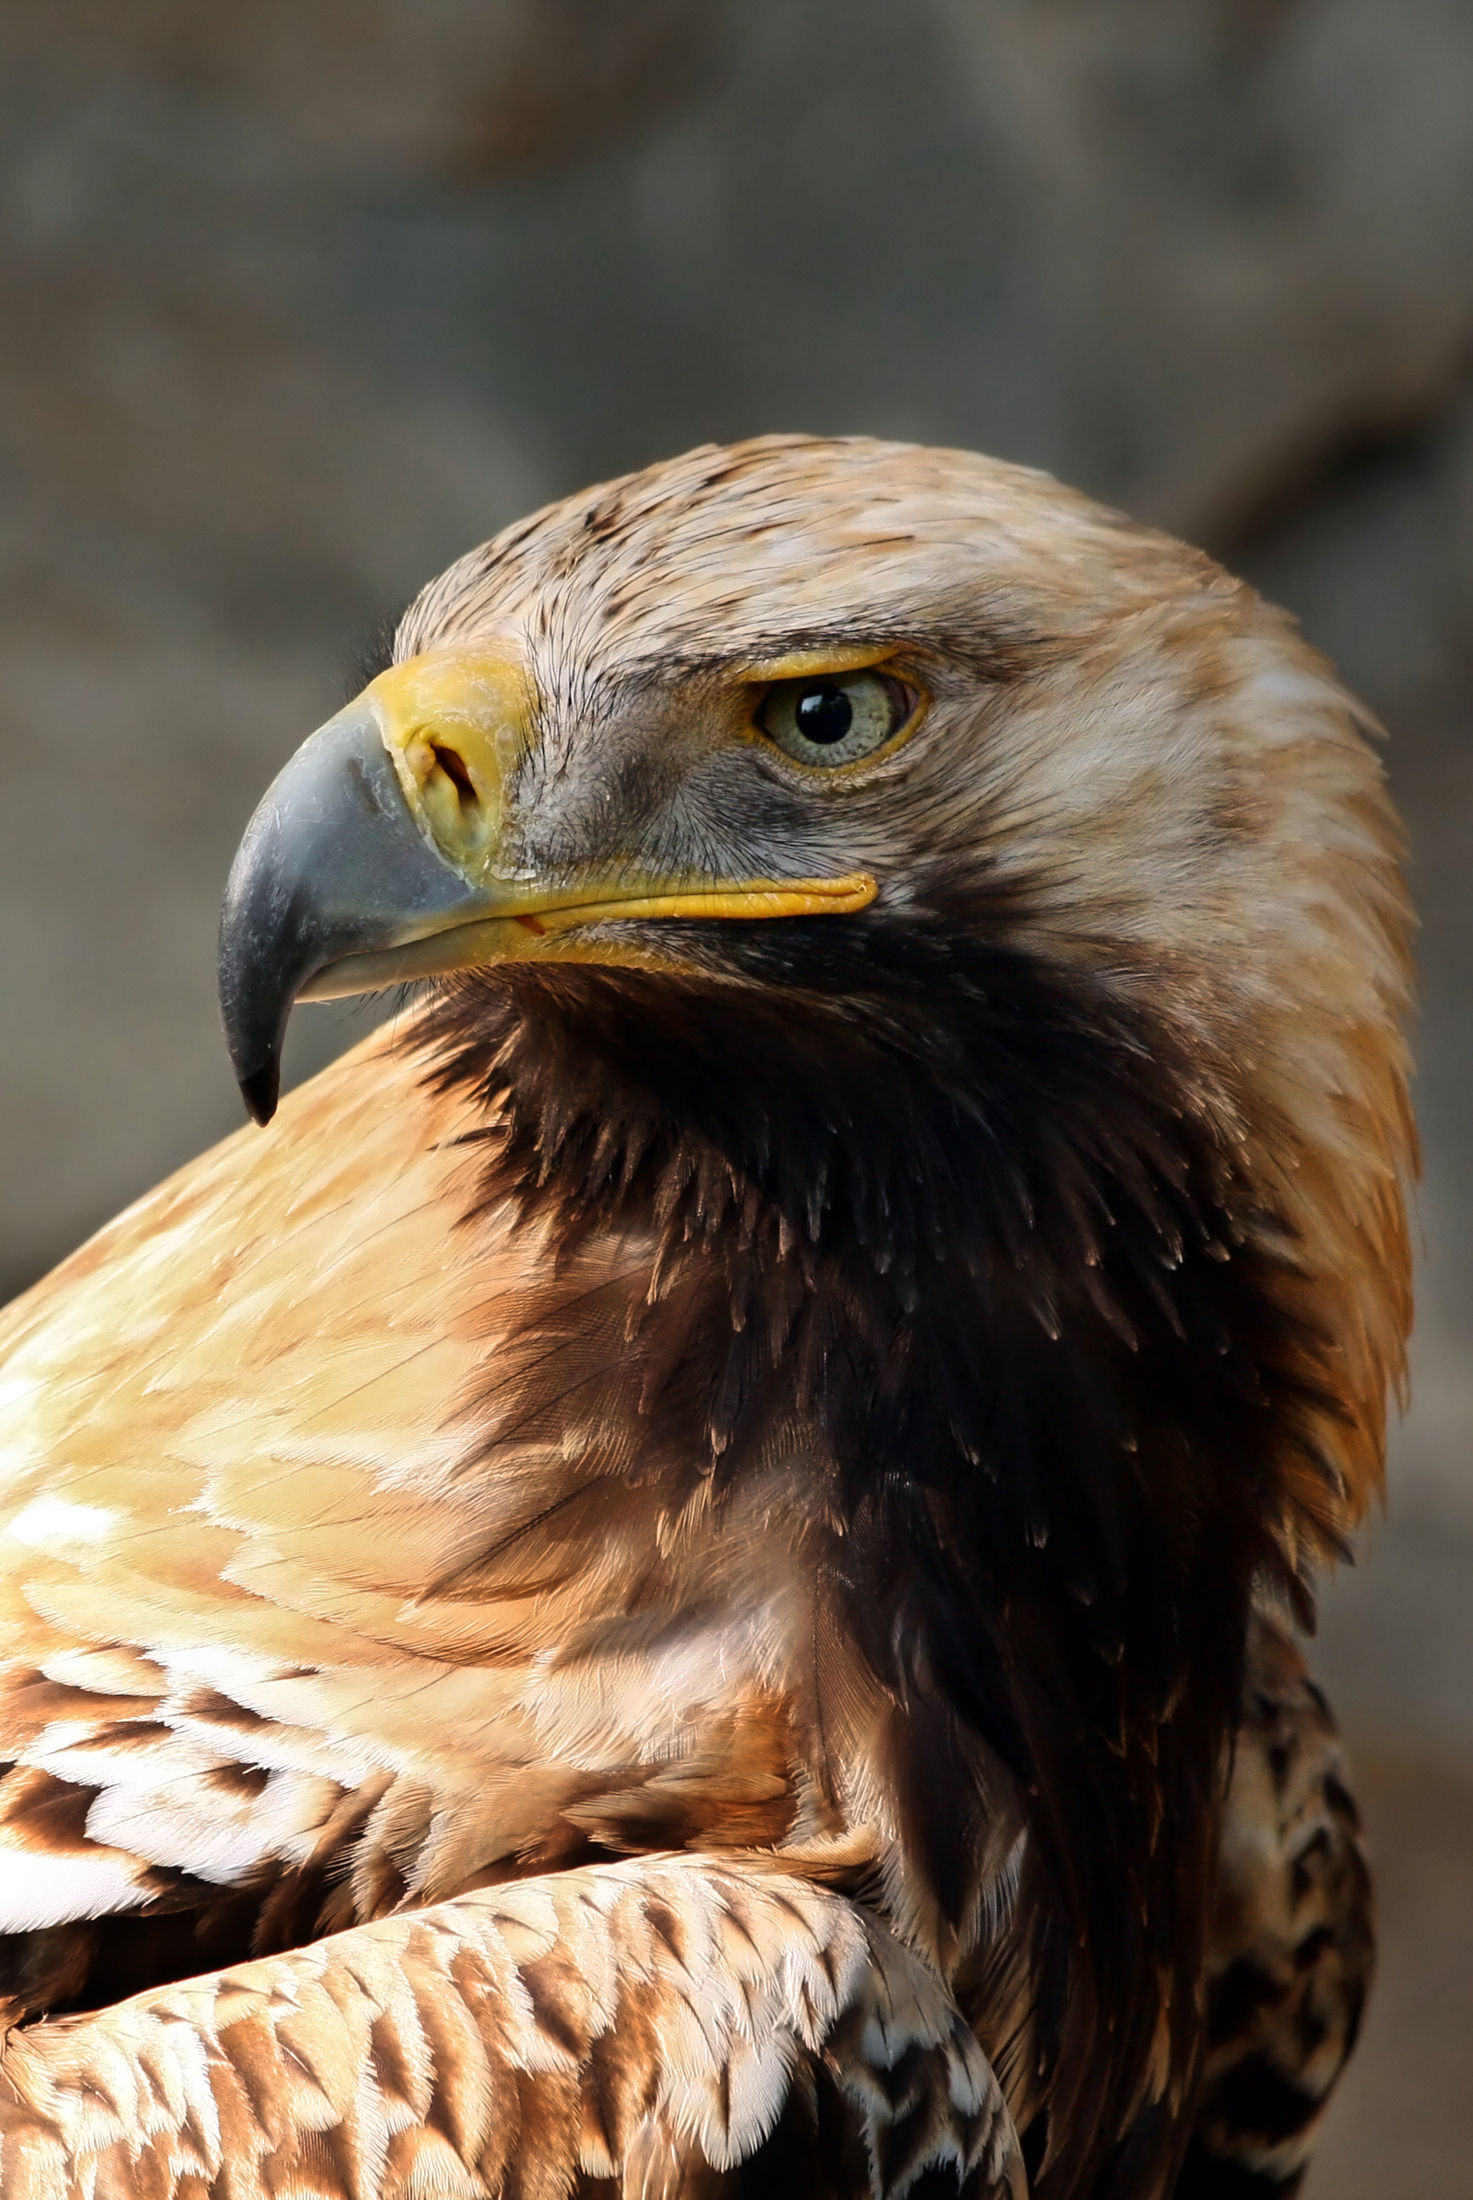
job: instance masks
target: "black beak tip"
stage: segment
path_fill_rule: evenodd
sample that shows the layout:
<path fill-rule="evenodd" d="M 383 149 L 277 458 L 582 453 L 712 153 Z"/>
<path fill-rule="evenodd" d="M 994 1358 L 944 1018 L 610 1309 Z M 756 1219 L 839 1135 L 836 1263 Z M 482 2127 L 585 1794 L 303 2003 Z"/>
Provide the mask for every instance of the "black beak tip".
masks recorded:
<path fill-rule="evenodd" d="M 244 1104 L 251 1119 L 260 1127 L 268 1125 L 276 1111 L 279 1095 L 280 1065 L 278 1060 L 272 1059 L 253 1071 L 239 1078 L 239 1087 Z"/>

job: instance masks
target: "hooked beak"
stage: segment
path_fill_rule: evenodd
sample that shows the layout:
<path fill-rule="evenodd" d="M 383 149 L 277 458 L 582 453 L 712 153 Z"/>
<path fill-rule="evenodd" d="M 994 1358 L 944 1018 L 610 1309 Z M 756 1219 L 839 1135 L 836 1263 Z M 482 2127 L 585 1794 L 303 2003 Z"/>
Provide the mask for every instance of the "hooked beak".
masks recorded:
<path fill-rule="evenodd" d="M 545 878 L 516 867 L 508 791 L 529 747 L 530 700 L 520 671 L 494 656 L 446 651 L 392 667 L 302 745 L 270 787 L 247 827 L 228 880 L 220 927 L 219 990 L 227 1046 L 247 1110 L 263 1126 L 276 1111 L 284 1031 L 294 1002 L 362 993 L 443 971 L 528 959 L 630 960 L 612 937 L 589 938 L 590 928 L 630 919 L 788 916 L 857 910 L 873 900 L 877 884 L 866 874 L 792 881 L 644 877 L 621 865 L 616 875 Z"/>

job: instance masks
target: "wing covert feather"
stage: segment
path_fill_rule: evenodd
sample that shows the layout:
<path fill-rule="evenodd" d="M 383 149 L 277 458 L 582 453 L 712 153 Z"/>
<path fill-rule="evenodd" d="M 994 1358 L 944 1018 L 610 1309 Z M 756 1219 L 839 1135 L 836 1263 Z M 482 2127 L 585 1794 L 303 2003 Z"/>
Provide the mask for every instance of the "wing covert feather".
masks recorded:
<path fill-rule="evenodd" d="M 286 1103 L 279 1137 L 242 1131 L 139 1202 L 14 1305 L 0 1321 L 0 1753 L 14 1768 L 0 1783 L 0 1932 L 135 1907 L 178 1886 L 178 1874 L 225 1884 L 271 1860 L 301 1863 L 348 1791 L 368 1780 L 388 1753 L 374 1727 L 368 1675 L 419 1663 L 387 1626 L 427 1567 L 445 1570 L 464 1525 L 440 1499 L 465 1453 L 472 1375 L 496 1349 L 478 1310 L 498 1255 L 491 1225 L 472 1264 L 445 1257 L 469 1188 L 455 1109 L 424 1094 L 418 1064 L 379 1034 Z M 291 1554 L 312 1545 L 311 1594 L 294 1594 Z M 310 1702 L 305 1677 L 322 1677 L 330 1703 Z"/>
<path fill-rule="evenodd" d="M 633 2200 L 778 2189 L 898 2200 L 931 2170 L 977 2197 L 1024 2192 L 1014 2132 L 994 2074 L 938 1979 L 871 1914 L 804 1881 L 693 1856 L 588 1868 L 482 1892 L 11 2037 L 0 2074 L 0 2186 L 7 2200 L 249 2200 L 308 2191 L 323 2200 L 404 2200 L 433 2192 L 467 2200 L 526 2200 L 604 2185 Z"/>

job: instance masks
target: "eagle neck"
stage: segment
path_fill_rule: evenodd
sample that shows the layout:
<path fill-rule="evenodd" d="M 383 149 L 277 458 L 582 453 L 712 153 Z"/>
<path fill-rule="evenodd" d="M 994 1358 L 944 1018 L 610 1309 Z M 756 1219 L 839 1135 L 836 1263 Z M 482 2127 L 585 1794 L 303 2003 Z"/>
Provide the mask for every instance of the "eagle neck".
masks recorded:
<path fill-rule="evenodd" d="M 608 1232 L 648 1251 L 642 1330 L 669 1389 L 645 1394 L 642 1411 L 679 1423 L 691 1471 L 729 1488 L 754 1460 L 801 1459 L 835 1525 L 825 1555 L 837 1608 L 916 1746 L 895 1776 L 930 1802 L 916 1817 L 921 1859 L 942 1912 L 960 1920 L 974 1897 L 972 1736 L 1009 1766 L 1025 1798 L 1031 1837 L 1017 1917 L 1053 2054 L 1036 2192 L 1166 2189 L 1174 2157 L 1173 2116 L 1201 2053 L 1201 1972 L 1225 1760 L 1236 1718 L 1249 1602 L 1265 1576 L 1287 1583 L 1295 1469 L 1303 1479 L 1318 1345 L 1288 1315 L 1287 1267 L 1232 1146 L 1191 1099 L 1191 1079 L 1166 1033 L 1088 984 L 996 952 L 918 975 L 908 951 L 797 1001 L 743 971 L 734 982 L 667 981 L 633 972 L 560 971 L 449 993 L 437 1012 L 440 1081 L 473 1090 L 486 1108 L 484 1199 L 536 1215 L 565 1259 Z M 940 1780 L 935 1737 L 954 1736 Z"/>

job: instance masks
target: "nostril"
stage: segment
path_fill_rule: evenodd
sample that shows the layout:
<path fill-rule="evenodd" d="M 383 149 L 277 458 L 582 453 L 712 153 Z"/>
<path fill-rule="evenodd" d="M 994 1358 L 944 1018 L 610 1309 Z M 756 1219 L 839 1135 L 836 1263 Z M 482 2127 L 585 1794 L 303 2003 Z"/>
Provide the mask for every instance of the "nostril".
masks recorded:
<path fill-rule="evenodd" d="M 472 777 L 463 757 L 453 747 L 437 742 L 430 744 L 431 752 L 439 768 L 451 782 L 462 805 L 474 806 L 479 801 Z"/>

